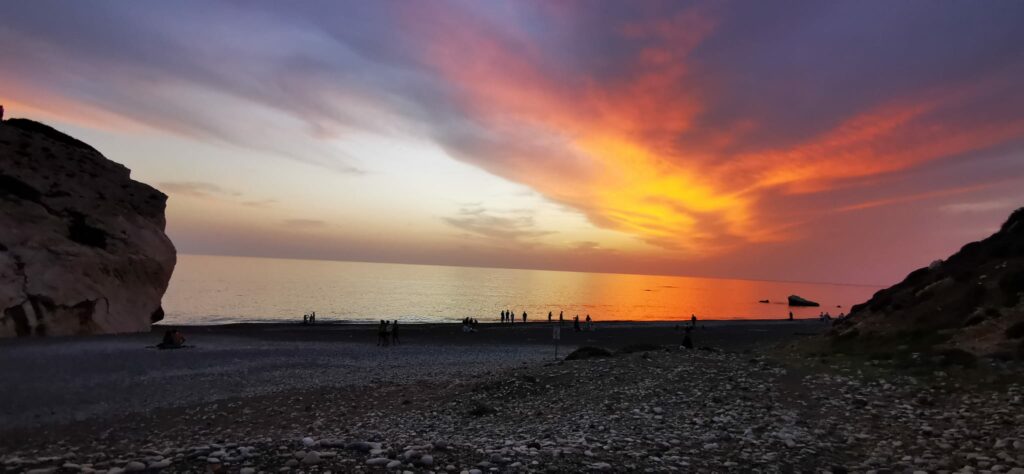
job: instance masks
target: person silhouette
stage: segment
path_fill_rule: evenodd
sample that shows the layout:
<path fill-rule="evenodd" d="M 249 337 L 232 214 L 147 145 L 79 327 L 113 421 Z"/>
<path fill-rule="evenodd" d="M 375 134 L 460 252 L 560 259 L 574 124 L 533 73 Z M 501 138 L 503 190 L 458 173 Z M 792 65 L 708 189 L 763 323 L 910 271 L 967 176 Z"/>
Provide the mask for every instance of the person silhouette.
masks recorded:
<path fill-rule="evenodd" d="M 563 312 L 561 311 L 560 310 L 559 319 L 559 325 L 562 325 L 564 320 L 563 316 Z"/>
<path fill-rule="evenodd" d="M 528 316 L 526 311 L 525 310 L 522 314 L 522 322 L 525 323 L 527 322 L 527 318 Z"/>
<path fill-rule="evenodd" d="M 399 341 L 399 325 L 397 319 L 393 321 L 391 335 L 391 340 L 393 344 L 398 345 Z"/>
<path fill-rule="evenodd" d="M 696 326 L 697 318 L 695 315 L 696 314 L 691 314 L 691 327 L 695 327 Z"/>
<path fill-rule="evenodd" d="M 548 322 L 551 323 L 553 318 L 552 312 L 550 311 L 549 310 L 548 318 Z"/>

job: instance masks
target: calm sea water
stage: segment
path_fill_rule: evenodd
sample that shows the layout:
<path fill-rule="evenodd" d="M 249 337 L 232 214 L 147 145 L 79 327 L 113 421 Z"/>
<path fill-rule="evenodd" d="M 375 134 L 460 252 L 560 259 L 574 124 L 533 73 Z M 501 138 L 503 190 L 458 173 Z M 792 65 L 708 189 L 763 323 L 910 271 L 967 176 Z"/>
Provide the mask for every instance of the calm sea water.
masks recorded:
<path fill-rule="evenodd" d="M 745 319 L 784 318 L 791 309 L 797 317 L 813 317 L 825 309 L 835 315 L 867 299 L 878 287 L 682 277 L 350 262 L 213 256 L 181 255 L 163 302 L 166 313 L 165 322 L 176 324 L 208 324 L 232 322 L 301 320 L 303 314 L 316 310 L 318 320 L 372 321 L 384 318 L 426 322 L 453 321 L 469 316 L 483 321 L 496 320 L 501 309 L 510 308 L 518 315 L 526 311 L 532 321 L 546 319 L 547 311 L 564 311 L 567 320 L 576 314 L 588 314 L 599 320 L 686 320 L 693 312 L 703 319 Z M 822 303 L 822 308 L 790 308 L 784 303 L 791 293 Z M 757 302 L 764 299 L 772 301 L 768 304 Z"/>

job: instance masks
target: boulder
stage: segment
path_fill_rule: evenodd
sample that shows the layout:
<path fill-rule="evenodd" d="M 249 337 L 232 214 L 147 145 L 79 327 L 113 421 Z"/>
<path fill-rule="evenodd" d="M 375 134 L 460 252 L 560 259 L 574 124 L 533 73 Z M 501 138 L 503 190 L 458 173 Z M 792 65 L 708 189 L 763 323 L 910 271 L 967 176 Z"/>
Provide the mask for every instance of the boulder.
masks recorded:
<path fill-rule="evenodd" d="M 611 357 L 614 355 L 608 350 L 603 348 L 590 346 L 584 346 L 577 349 L 568 355 L 564 360 L 580 360 L 594 358 L 600 358 Z"/>
<path fill-rule="evenodd" d="M 12 119 L 0 123 L 0 337 L 91 334 L 145 331 L 163 316 L 161 301 L 176 262 L 175 248 L 164 232 L 166 196 L 150 186 L 131 180 L 129 169 L 111 161 L 90 146 L 45 125 L 25 119 Z"/>

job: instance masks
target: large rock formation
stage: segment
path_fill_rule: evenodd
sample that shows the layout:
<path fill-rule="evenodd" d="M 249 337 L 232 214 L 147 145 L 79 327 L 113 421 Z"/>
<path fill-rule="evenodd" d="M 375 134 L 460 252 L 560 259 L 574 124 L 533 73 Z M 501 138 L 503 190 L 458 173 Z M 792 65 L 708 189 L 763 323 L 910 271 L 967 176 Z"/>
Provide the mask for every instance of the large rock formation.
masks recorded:
<path fill-rule="evenodd" d="M 149 186 L 130 179 L 130 169 L 107 159 L 90 146 L 42 124 L 24 119 L 13 119 L 0 123 L 0 337 L 86 334 L 143 331 L 164 317 L 161 302 L 176 261 L 176 251 L 164 232 L 166 195 Z"/>
<path fill-rule="evenodd" d="M 945 261 L 937 261 L 908 275 L 902 282 L 874 294 L 869 301 L 852 307 L 849 318 L 836 323 L 834 335 L 841 340 L 870 345 L 882 338 L 890 337 L 899 344 L 927 341 L 941 347 L 963 350 L 977 355 L 1024 356 L 1024 234 L 1024 208 L 1014 211 L 998 232 L 981 241 L 969 243 Z"/>

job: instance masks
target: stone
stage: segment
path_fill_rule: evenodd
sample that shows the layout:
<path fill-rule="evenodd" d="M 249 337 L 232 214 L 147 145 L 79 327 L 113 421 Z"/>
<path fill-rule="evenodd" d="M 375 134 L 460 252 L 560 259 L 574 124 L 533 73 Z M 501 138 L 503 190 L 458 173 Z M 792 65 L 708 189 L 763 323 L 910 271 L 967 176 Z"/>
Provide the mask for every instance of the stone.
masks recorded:
<path fill-rule="evenodd" d="M 316 443 L 316 442 L 313 438 L 309 437 L 304 437 L 301 441 L 304 446 L 308 447 L 312 447 L 317 444 Z"/>
<path fill-rule="evenodd" d="M 381 466 L 386 465 L 392 461 L 389 458 L 377 457 L 368 459 L 367 459 L 365 463 L 372 466 Z"/>
<path fill-rule="evenodd" d="M 54 336 L 149 331 L 151 324 L 164 318 L 161 301 L 176 262 L 176 250 L 164 231 L 166 195 L 153 188 L 130 178 L 130 169 L 111 161 L 90 146 L 45 125 L 25 119 L 11 119 L 0 126 L 0 312 L 0 337 Z"/>
<path fill-rule="evenodd" d="M 133 461 L 128 463 L 123 467 L 126 472 L 134 472 L 143 471 L 148 467 L 144 463 L 137 461 Z"/>
<path fill-rule="evenodd" d="M 321 461 L 319 453 L 315 451 L 309 451 L 303 458 L 301 462 L 305 465 L 313 465 L 317 464 Z"/>

